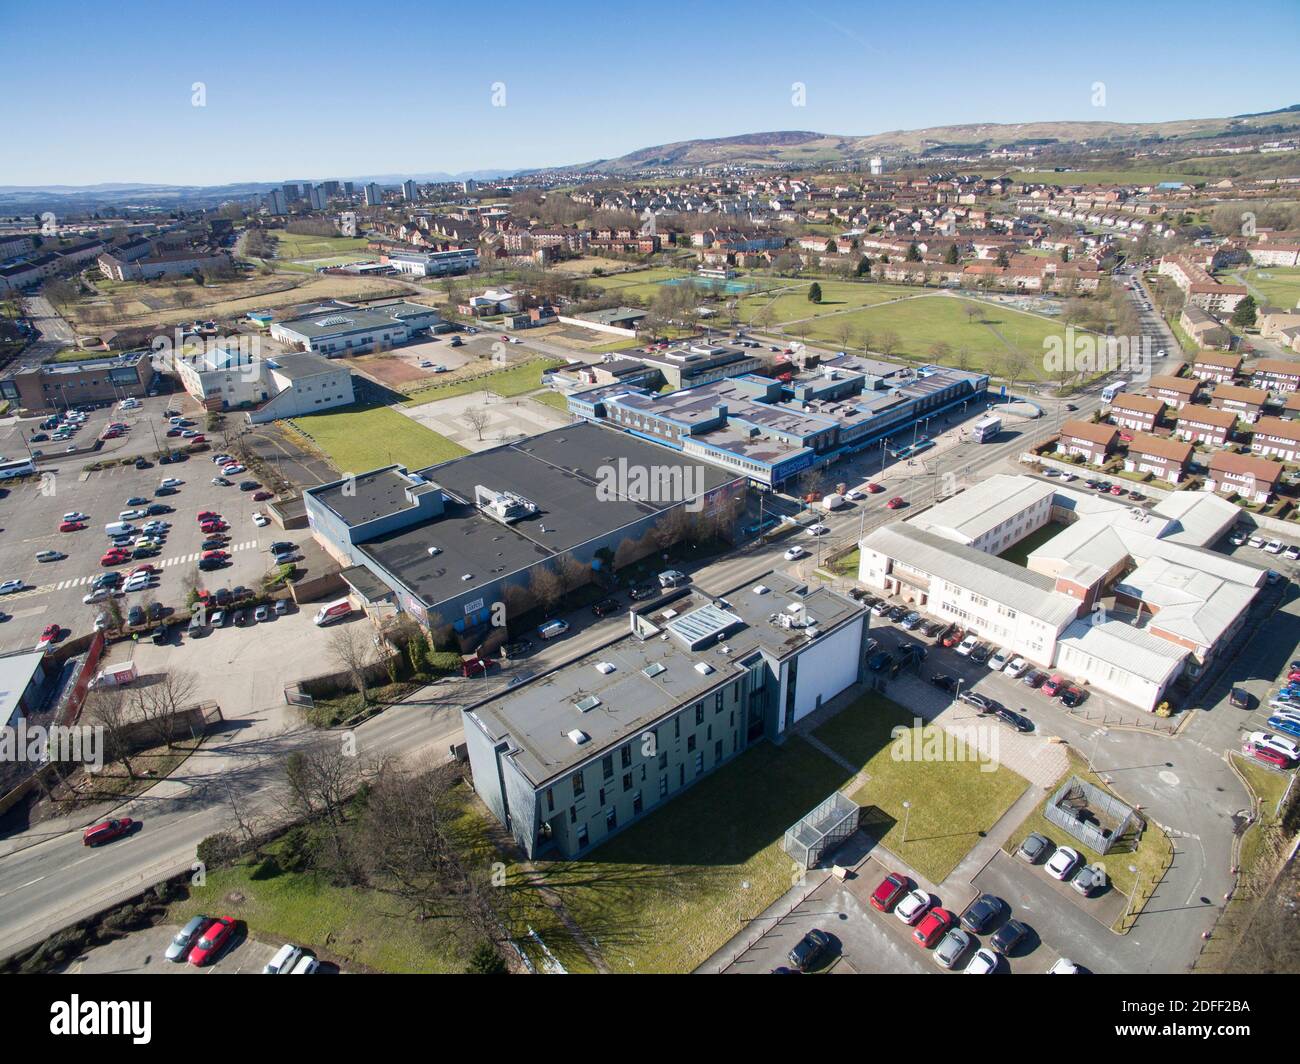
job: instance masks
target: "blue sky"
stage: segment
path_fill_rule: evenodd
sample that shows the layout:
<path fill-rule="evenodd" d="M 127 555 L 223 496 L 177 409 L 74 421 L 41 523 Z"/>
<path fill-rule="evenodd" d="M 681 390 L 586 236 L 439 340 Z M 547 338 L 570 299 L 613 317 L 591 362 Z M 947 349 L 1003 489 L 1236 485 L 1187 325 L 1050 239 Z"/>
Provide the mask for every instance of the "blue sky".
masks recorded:
<path fill-rule="evenodd" d="M 0 84 L 11 123 L 0 159 L 0 185 L 152 181 L 197 184 L 559 165 L 615 155 L 669 141 L 782 129 L 861 134 L 955 123 L 1078 120 L 1150 121 L 1259 111 L 1300 102 L 1295 43 L 1300 37 L 1300 5 L 1293 0 L 1260 0 L 1235 8 L 1200 0 L 1007 6 L 960 3 L 853 3 L 637 4 L 626 16 L 610 3 L 456 5 L 322 0 L 184 0 L 180 3 L 2 0 L 0 34 L 8 41 Z M 1091 105 L 1093 82 L 1106 85 L 1106 107 Z M 206 85 L 206 107 L 191 106 L 193 83 Z M 806 107 L 792 106 L 793 83 L 806 85 Z M 493 106 L 493 83 L 505 85 L 505 107 Z"/>

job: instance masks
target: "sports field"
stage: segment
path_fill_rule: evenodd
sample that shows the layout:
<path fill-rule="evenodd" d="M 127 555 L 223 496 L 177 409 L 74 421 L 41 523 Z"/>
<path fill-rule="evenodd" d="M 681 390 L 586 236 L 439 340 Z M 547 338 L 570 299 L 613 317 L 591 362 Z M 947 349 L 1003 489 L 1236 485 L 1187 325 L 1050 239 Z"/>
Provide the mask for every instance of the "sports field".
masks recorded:
<path fill-rule="evenodd" d="M 289 423 L 310 437 L 318 448 L 341 473 L 359 473 L 394 463 L 417 469 L 469 453 L 466 449 L 392 409 L 380 406 L 368 408 L 353 407 L 295 418 Z"/>

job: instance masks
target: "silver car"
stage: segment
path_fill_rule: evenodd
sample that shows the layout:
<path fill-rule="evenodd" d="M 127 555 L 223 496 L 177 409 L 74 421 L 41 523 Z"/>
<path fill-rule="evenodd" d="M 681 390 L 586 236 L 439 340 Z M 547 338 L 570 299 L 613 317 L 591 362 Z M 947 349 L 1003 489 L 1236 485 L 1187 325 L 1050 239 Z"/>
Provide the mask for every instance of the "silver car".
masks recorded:
<path fill-rule="evenodd" d="M 972 937 L 960 928 L 954 928 L 947 933 L 940 942 L 934 953 L 934 959 L 940 966 L 949 969 L 955 968 L 972 944 Z"/>
<path fill-rule="evenodd" d="M 165 958 L 170 962 L 181 963 L 185 961 L 192 947 L 212 919 L 204 914 L 192 918 L 175 936 L 169 945 L 165 953 Z"/>

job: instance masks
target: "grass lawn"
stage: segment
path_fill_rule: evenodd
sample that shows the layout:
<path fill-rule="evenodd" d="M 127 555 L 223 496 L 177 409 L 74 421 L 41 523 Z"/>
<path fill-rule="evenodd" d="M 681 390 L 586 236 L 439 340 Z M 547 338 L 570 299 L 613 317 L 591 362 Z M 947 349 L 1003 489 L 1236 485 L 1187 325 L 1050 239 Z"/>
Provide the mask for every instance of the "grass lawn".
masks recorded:
<path fill-rule="evenodd" d="M 1285 792 L 1289 778 L 1286 774 L 1275 772 L 1246 757 L 1231 753 L 1232 763 L 1245 779 L 1249 788 L 1259 801 L 1259 819 L 1250 827 L 1242 838 L 1239 865 L 1248 874 L 1253 871 L 1265 833 L 1277 823 L 1276 813 L 1277 805 Z"/>
<path fill-rule="evenodd" d="M 1180 181 L 1188 184 L 1205 183 L 1207 177 L 1147 168 L 1129 170 L 1096 170 L 1072 172 L 1012 172 L 1012 180 L 1030 183 L 1041 183 L 1065 186 L 1085 184 L 1128 184 L 1149 185 L 1169 181 Z M 1008 171 L 986 171 L 980 172 L 989 178 L 1001 176 Z"/>
<path fill-rule="evenodd" d="M 59 351 L 51 361 L 62 363 L 82 361 L 114 357 L 111 352 L 91 350 L 84 350 L 72 348 Z"/>
<path fill-rule="evenodd" d="M 389 407 L 359 408 L 355 406 L 325 413 L 305 415 L 291 420 L 293 426 L 310 437 L 335 467 L 342 473 L 360 473 L 393 463 L 400 463 L 411 469 L 417 469 L 469 453 L 466 449 Z"/>
<path fill-rule="evenodd" d="M 337 237 L 327 237 L 281 231 L 273 232 L 277 245 L 277 259 L 282 260 L 344 255 L 351 253 L 365 253 L 367 241 L 361 238 Z"/>
<path fill-rule="evenodd" d="M 623 296 L 649 301 L 662 290 L 661 281 L 689 276 L 691 271 L 670 267 L 656 267 L 648 269 L 633 271 L 615 276 L 587 277 L 586 282 L 603 293 L 616 292 Z"/>
<path fill-rule="evenodd" d="M 855 308 L 863 308 L 891 300 L 918 295 L 918 288 L 867 282 L 823 280 L 817 282 L 822 290 L 822 302 L 814 304 L 806 297 L 812 281 L 791 281 L 779 286 L 790 289 L 774 295 L 770 293 L 758 293 L 741 298 L 738 308 L 741 319 L 752 324 L 763 307 L 771 304 L 771 321 L 775 324 L 796 320 L 823 316 Z"/>
<path fill-rule="evenodd" d="M 1036 549 L 1061 532 L 1064 526 L 1056 522 L 1049 522 L 1042 527 L 1029 534 L 1000 554 L 999 557 L 1022 567 L 1026 566 L 1029 554 Z"/>
<path fill-rule="evenodd" d="M 536 395 L 530 396 L 531 399 L 544 404 L 562 412 L 568 412 L 568 405 L 566 396 L 558 392 L 548 390 Z"/>
<path fill-rule="evenodd" d="M 1294 308 L 1300 301 L 1300 267 L 1269 267 L 1256 267 L 1245 273 L 1247 283 L 1264 294 L 1269 304 L 1285 308 Z"/>
<path fill-rule="evenodd" d="M 1116 850 L 1104 857 L 1063 832 L 1060 828 L 1046 820 L 1042 813 L 1064 776 L 1040 804 L 1012 834 L 1002 849 L 1011 855 L 1029 833 L 1038 832 L 1059 845 L 1067 845 L 1079 852 L 1090 865 L 1099 862 L 1103 864 L 1114 889 L 1127 896 L 1133 892 L 1135 877 L 1138 882 L 1136 905 L 1139 912 L 1174 858 L 1172 845 L 1162 829 L 1149 819 L 1136 851 Z M 1089 771 L 1085 759 L 1069 750 L 1072 774 L 1103 789 L 1109 790 L 1096 774 Z M 1126 920 L 1122 914 L 1113 930 L 1127 930 Z M 1136 878 L 1128 869 L 1133 864 L 1138 870 Z"/>
<path fill-rule="evenodd" d="M 830 564 L 823 567 L 837 575 L 856 578 L 859 569 L 860 555 L 860 549 L 854 547 L 852 551 Z"/>
<path fill-rule="evenodd" d="M 507 397 L 522 395 L 542 388 L 542 374 L 566 363 L 557 359 L 536 358 L 507 368 L 460 380 L 448 384 L 410 390 L 404 405 L 417 405 L 433 401 L 485 390 Z"/>
<path fill-rule="evenodd" d="M 798 737 L 779 747 L 762 741 L 581 861 L 537 862 L 548 886 L 556 891 L 570 914 L 594 941 L 614 972 L 691 972 L 797 881 L 796 866 L 780 847 L 785 830 L 848 780 L 848 772 Z"/>
<path fill-rule="evenodd" d="M 931 346 L 945 342 L 953 352 L 947 361 L 954 365 L 959 350 L 966 348 L 969 368 L 987 370 L 995 369 L 997 356 L 1014 347 L 1026 354 L 1026 376 L 1041 376 L 1046 337 L 1063 334 L 1062 326 L 1049 319 L 1000 306 L 954 297 L 935 295 L 881 305 L 813 324 L 807 336 L 812 340 L 837 343 L 842 321 L 849 321 L 859 335 L 864 329 L 872 334 L 875 350 L 883 333 L 894 332 L 899 339 L 898 354 L 915 359 L 929 360 Z M 981 314 L 969 318 L 965 312 L 967 306 L 976 306 Z"/>
<path fill-rule="evenodd" d="M 900 705 L 869 692 L 816 730 L 815 736 L 851 762 L 862 765 L 867 779 L 848 795 L 863 808 L 863 822 L 892 851 L 931 881 L 939 884 L 1028 787 L 1024 778 L 1004 766 L 988 772 L 989 763 L 968 759 L 964 744 L 955 743 L 950 759 L 904 760 L 895 758 L 892 729 L 899 726 L 914 731 L 917 726 L 913 715 Z M 921 725 L 920 743 L 943 730 L 931 725 Z M 907 842 L 903 842 L 904 800 L 913 803 L 907 823 Z"/>

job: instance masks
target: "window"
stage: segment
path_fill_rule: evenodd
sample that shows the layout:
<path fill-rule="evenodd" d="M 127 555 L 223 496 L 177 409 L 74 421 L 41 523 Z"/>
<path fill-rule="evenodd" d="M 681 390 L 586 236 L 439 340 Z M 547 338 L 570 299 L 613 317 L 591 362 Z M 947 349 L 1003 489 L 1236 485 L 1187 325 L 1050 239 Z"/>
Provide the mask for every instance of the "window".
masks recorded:
<path fill-rule="evenodd" d="M 576 843 L 578 849 L 586 848 L 589 842 L 589 838 L 587 826 L 583 825 L 578 829 Z"/>
<path fill-rule="evenodd" d="M 623 790 L 625 793 L 631 789 L 633 784 L 633 777 L 631 773 L 625 773 L 623 776 Z"/>
<path fill-rule="evenodd" d="M 629 743 L 623 746 L 620 751 L 621 767 L 625 768 L 630 767 L 632 758 L 631 755 L 631 744 Z"/>
<path fill-rule="evenodd" d="M 608 832 L 614 831 L 617 827 L 617 812 L 615 808 L 611 807 L 606 814 L 606 828 Z"/>
<path fill-rule="evenodd" d="M 684 763 L 679 765 L 679 786 L 684 786 L 685 780 L 685 766 Z"/>
<path fill-rule="evenodd" d="M 687 752 L 693 752 L 696 748 L 696 735 L 692 735 L 688 737 L 687 748 Z"/>
<path fill-rule="evenodd" d="M 576 806 L 571 806 L 569 810 L 569 823 L 576 823 L 577 816 L 576 815 Z"/>
<path fill-rule="evenodd" d="M 612 755 L 605 755 L 602 759 L 602 775 L 603 779 L 608 780 L 612 778 L 614 774 L 613 758 Z"/>
<path fill-rule="evenodd" d="M 674 738 L 680 738 L 680 715 L 674 717 Z"/>
<path fill-rule="evenodd" d="M 703 752 L 696 752 L 694 762 L 695 775 L 698 777 L 703 771 Z"/>
<path fill-rule="evenodd" d="M 666 770 L 668 762 L 668 756 L 666 752 L 660 752 L 658 760 L 658 767 L 661 772 Z"/>
<path fill-rule="evenodd" d="M 585 794 L 585 785 L 582 770 L 578 770 L 572 778 L 573 791 L 575 799 L 581 797 Z"/>
<path fill-rule="evenodd" d="M 548 787 L 545 792 L 548 812 L 554 812 L 554 797 L 552 788 Z"/>
<path fill-rule="evenodd" d="M 642 814 L 643 806 L 641 793 L 637 792 L 633 798 L 633 816 Z"/>
<path fill-rule="evenodd" d="M 721 739 L 715 741 L 714 748 L 715 764 L 721 761 L 723 756 L 723 744 Z"/>
<path fill-rule="evenodd" d="M 662 798 L 666 797 L 668 792 L 668 778 L 666 774 L 660 777 L 659 782 L 659 797 Z"/>
<path fill-rule="evenodd" d="M 606 791 L 604 787 L 601 787 L 598 791 L 598 806 L 603 807 L 606 803 Z"/>
<path fill-rule="evenodd" d="M 703 719 L 704 709 L 702 702 L 695 705 L 695 723 L 698 725 L 703 723 Z"/>

